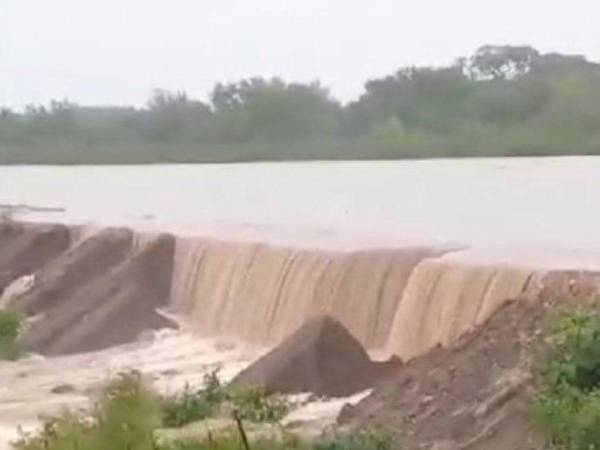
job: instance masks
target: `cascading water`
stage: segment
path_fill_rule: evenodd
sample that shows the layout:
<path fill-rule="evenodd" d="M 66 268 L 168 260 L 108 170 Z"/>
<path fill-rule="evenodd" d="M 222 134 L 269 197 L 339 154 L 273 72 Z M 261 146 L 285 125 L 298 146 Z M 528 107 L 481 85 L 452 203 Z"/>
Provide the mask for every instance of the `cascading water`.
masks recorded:
<path fill-rule="evenodd" d="M 266 345 L 275 345 L 309 319 L 319 315 L 328 315 L 340 321 L 370 350 L 385 350 L 404 359 L 416 356 L 438 344 L 449 345 L 465 332 L 488 319 L 505 301 L 519 297 L 532 271 L 506 266 L 468 264 L 439 258 L 442 252 L 415 248 L 337 252 L 284 248 L 260 244 L 224 242 L 198 238 L 178 238 L 176 245 L 175 264 L 171 298 L 172 307 L 185 316 L 188 324 L 201 334 L 209 336 L 232 336 L 245 342 Z"/>
<path fill-rule="evenodd" d="M 484 322 L 507 301 L 518 298 L 523 292 L 532 274 L 531 270 L 499 265 L 484 265 L 436 259 L 428 259 L 421 262 L 414 270 L 395 315 L 387 346 L 388 353 L 397 355 L 406 360 L 419 355 L 439 344 L 446 346 L 457 340 L 461 335 Z"/>

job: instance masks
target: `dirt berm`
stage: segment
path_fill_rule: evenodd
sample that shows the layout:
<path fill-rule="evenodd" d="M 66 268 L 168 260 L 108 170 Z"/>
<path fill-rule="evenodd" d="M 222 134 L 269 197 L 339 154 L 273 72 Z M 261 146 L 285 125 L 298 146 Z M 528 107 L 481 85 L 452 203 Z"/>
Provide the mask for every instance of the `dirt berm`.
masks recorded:
<path fill-rule="evenodd" d="M 56 258 L 69 248 L 70 242 L 69 229 L 64 225 L 30 225 L 10 222 L 0 223 L 0 296 L 8 285 L 20 277 L 31 274 L 43 267 L 50 261 Z"/>
<path fill-rule="evenodd" d="M 134 249 L 132 232 L 124 229 L 106 229 L 91 237 L 57 258 L 35 273 L 34 286 L 30 291 L 12 301 L 10 307 L 24 311 L 29 316 L 37 316 L 27 331 L 27 349 L 50 356 L 98 350 L 133 341 L 143 330 L 167 327 L 172 325 L 155 311 L 168 302 L 174 254 L 174 237 L 167 235 L 159 235 L 140 249 Z"/>
<path fill-rule="evenodd" d="M 354 426 L 364 424 L 377 424 L 401 432 L 406 448 L 417 448 L 443 450 L 514 450 L 542 449 L 532 430 L 529 412 L 529 401 L 533 384 L 532 370 L 537 348 L 543 338 L 543 331 L 548 314 L 555 310 L 556 303 L 563 297 L 582 298 L 598 292 L 598 275 L 564 272 L 546 275 L 538 292 L 529 291 L 523 298 L 504 307 L 485 325 L 460 339 L 456 345 L 449 349 L 438 348 L 404 365 L 393 378 L 377 387 L 372 394 L 356 405 L 344 407 L 338 419 L 340 425 Z"/>
<path fill-rule="evenodd" d="M 233 379 L 231 386 L 261 386 L 268 392 L 295 393 L 310 392 L 320 396 L 337 397 L 344 397 L 371 387 L 396 370 L 400 363 L 394 360 L 383 363 L 372 362 L 361 345 L 340 323 L 328 317 L 320 317 L 308 321 L 273 350 L 261 358 Z"/>

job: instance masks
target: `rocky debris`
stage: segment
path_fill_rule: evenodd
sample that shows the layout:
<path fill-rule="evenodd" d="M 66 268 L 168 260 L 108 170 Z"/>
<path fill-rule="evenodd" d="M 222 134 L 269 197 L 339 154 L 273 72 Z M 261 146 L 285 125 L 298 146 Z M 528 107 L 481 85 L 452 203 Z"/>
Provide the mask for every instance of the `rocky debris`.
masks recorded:
<path fill-rule="evenodd" d="M 268 392 L 293 393 L 310 392 L 321 396 L 344 397 L 369 388 L 394 371 L 401 365 L 399 361 L 391 361 L 387 363 L 373 363 L 360 343 L 339 322 L 327 317 L 319 317 L 306 323 L 274 349 L 239 374 L 232 382 L 232 386 L 261 386 Z"/>

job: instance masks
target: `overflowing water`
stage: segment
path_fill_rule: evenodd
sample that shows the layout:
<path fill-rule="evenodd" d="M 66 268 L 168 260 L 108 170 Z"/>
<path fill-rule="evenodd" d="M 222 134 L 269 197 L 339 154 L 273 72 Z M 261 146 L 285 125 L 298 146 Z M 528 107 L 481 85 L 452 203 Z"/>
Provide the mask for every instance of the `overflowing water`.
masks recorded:
<path fill-rule="evenodd" d="M 275 345 L 311 317 L 326 314 L 340 320 L 371 352 L 412 358 L 437 345 L 449 345 L 465 332 L 485 322 L 502 304 L 523 294 L 541 274 L 551 269 L 600 269 L 600 157 L 573 158 L 355 162 L 273 163 L 226 165 L 82 167 L 0 167 L 0 211 L 11 211 L 17 219 L 73 224 L 73 248 L 107 225 L 122 225 L 136 230 L 132 248 L 139 250 L 152 240 L 158 230 L 176 234 L 174 263 L 169 308 L 189 330 L 206 339 L 225 338 L 263 348 Z M 208 357 L 229 358 L 227 351 L 195 347 L 200 341 L 187 335 L 158 342 L 150 351 L 136 351 L 139 366 L 152 373 L 168 373 L 172 367 L 191 377 L 199 374 Z M 9 376 L 25 397 L 0 392 L 0 412 L 13 408 L 27 420 L 44 404 L 43 395 L 17 378 L 25 368 L 19 364 L 0 370 L 0 375 Z M 119 368 L 132 357 L 131 349 L 117 348 L 98 355 L 98 366 L 77 355 L 62 362 L 72 364 L 75 380 L 99 380 L 117 360 Z M 44 376 L 30 379 L 42 392 L 59 381 L 49 363 L 35 363 L 32 367 Z M 182 361 L 169 360 L 169 351 L 187 339 Z M 189 371 L 183 363 L 188 359 L 199 363 Z"/>

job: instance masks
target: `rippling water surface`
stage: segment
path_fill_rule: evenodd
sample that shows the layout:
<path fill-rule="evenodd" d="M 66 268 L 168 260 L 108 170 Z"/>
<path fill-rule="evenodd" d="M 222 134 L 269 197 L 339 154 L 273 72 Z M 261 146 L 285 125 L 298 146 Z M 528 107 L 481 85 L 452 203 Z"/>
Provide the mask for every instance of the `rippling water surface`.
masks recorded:
<path fill-rule="evenodd" d="M 532 261 L 538 264 L 561 261 L 565 264 L 600 264 L 600 158 L 592 157 L 561 158 L 487 159 L 354 162 L 268 163 L 224 165 L 185 165 L 65 167 L 0 167 L 0 204 L 49 208 L 43 211 L 21 210 L 17 217 L 33 220 L 54 220 L 72 223 L 117 224 L 146 229 L 171 230 L 186 234 L 201 234 L 229 239 L 259 240 L 288 245 L 335 248 L 390 247 L 411 244 L 445 244 L 469 247 L 461 256 Z"/>

